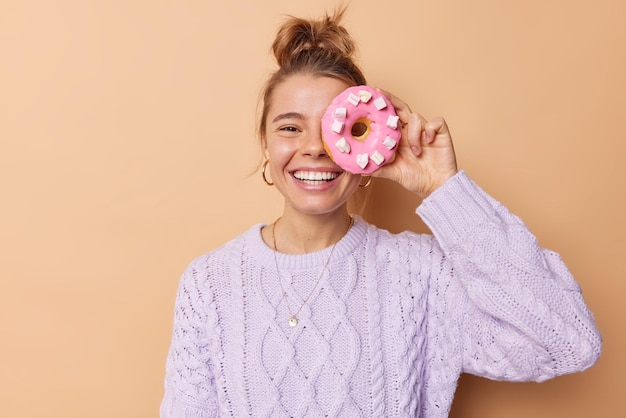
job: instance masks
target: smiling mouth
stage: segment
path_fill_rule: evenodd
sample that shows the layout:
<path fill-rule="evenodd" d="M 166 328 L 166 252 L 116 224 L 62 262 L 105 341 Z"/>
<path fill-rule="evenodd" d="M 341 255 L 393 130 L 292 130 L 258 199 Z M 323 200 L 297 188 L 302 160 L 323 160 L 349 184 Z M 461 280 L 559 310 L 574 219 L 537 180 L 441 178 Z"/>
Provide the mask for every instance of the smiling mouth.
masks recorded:
<path fill-rule="evenodd" d="M 326 183 L 335 180 L 342 173 L 334 172 L 305 171 L 297 171 L 292 173 L 294 178 L 307 184 L 313 185 Z"/>

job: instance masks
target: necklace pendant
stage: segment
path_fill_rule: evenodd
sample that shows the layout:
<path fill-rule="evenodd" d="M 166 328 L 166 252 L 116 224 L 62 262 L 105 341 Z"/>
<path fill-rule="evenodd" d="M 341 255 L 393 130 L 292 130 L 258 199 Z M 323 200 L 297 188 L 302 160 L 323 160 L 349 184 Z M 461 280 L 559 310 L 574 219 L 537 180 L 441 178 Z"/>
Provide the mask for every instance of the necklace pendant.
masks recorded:
<path fill-rule="evenodd" d="M 290 327 L 294 327 L 297 326 L 298 322 L 297 318 L 294 316 L 293 316 L 289 319 L 288 323 Z"/>

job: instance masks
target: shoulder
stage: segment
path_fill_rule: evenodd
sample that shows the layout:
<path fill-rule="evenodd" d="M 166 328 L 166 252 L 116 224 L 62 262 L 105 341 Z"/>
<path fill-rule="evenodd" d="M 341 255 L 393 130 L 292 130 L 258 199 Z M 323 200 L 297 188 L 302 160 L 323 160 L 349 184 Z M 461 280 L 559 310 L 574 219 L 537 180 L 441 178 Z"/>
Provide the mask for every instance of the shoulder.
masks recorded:
<path fill-rule="evenodd" d="M 386 229 L 370 223 L 359 218 L 361 222 L 365 225 L 367 240 L 373 240 L 377 243 L 409 242 L 420 242 L 425 240 L 428 241 L 433 238 L 430 234 L 419 233 L 408 230 L 406 230 L 399 232 L 392 232 Z"/>
<path fill-rule="evenodd" d="M 429 234 L 415 232 L 407 230 L 396 233 L 369 223 L 364 222 L 366 229 L 364 242 L 366 251 L 372 251 L 376 254 L 376 258 L 387 257 L 402 259 L 419 257 L 423 254 L 431 254 L 439 252 L 439 248 L 433 235 Z"/>
<path fill-rule="evenodd" d="M 261 246 L 260 231 L 264 224 L 257 224 L 246 231 L 218 247 L 210 251 L 195 257 L 186 267 L 183 274 L 182 281 L 187 282 L 191 281 L 195 282 L 202 281 L 217 277 L 225 277 L 228 269 L 233 265 L 233 261 L 247 256 L 247 254 L 255 254 L 255 248 Z"/>

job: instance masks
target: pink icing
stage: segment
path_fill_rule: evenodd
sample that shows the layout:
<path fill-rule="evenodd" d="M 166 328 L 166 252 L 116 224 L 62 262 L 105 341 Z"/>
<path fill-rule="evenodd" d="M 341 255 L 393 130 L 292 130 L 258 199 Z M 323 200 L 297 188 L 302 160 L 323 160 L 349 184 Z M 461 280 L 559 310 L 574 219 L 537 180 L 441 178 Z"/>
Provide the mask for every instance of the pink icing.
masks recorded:
<path fill-rule="evenodd" d="M 326 147 L 335 163 L 345 170 L 354 174 L 370 174 L 383 165 L 393 160 L 394 154 L 401 136 L 398 119 L 394 107 L 384 95 L 369 86 L 354 86 L 345 90 L 334 99 L 327 109 L 322 119 L 323 140 Z M 355 138 L 352 133 L 354 124 L 364 120 L 369 120 L 369 132 L 361 136 L 360 140 Z"/>

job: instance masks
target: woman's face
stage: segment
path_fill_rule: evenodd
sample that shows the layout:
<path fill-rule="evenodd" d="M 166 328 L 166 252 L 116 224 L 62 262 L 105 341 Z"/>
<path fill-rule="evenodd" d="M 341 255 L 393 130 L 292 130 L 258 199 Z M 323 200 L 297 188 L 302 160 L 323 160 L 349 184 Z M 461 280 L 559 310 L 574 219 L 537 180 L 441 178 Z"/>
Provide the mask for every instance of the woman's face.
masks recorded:
<path fill-rule="evenodd" d="M 271 179 L 284 197 L 288 208 L 307 214 L 327 214 L 343 207 L 350 196 L 358 187 L 360 176 L 345 172 L 332 161 L 322 144 L 321 119 L 331 100 L 349 86 L 345 83 L 334 78 L 305 75 L 294 75 L 277 85 L 273 93 L 267 116 L 267 126 L 263 143 L 265 156 L 269 161 Z"/>

